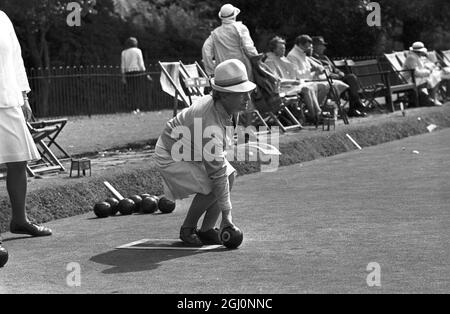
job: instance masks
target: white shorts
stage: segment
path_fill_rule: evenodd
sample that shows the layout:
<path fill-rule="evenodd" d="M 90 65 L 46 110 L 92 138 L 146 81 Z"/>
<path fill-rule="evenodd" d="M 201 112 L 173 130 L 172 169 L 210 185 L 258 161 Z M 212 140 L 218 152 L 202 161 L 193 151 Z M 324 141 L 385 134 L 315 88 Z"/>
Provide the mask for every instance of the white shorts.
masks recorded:
<path fill-rule="evenodd" d="M 33 139 L 28 129 L 21 107 L 11 107 L 9 108 L 0 108 L 0 164 L 15 162 L 20 162 L 40 159 L 40 155 L 37 149 Z"/>

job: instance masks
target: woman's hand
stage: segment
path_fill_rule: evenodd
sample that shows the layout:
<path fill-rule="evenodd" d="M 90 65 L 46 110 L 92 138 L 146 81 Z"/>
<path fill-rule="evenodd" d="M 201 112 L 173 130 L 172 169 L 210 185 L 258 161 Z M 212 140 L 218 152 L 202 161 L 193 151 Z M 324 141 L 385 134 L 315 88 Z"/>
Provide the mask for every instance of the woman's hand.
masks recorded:
<path fill-rule="evenodd" d="M 221 234 L 222 230 L 228 227 L 235 229 L 237 227 L 233 224 L 232 219 L 231 212 L 229 211 L 227 212 L 222 212 L 222 219 L 220 227 L 220 233 L 218 234 Z"/>
<path fill-rule="evenodd" d="M 24 101 L 24 105 L 22 106 L 22 110 L 26 121 L 28 122 L 32 120 L 32 110 L 30 106 L 29 102 L 26 98 Z"/>

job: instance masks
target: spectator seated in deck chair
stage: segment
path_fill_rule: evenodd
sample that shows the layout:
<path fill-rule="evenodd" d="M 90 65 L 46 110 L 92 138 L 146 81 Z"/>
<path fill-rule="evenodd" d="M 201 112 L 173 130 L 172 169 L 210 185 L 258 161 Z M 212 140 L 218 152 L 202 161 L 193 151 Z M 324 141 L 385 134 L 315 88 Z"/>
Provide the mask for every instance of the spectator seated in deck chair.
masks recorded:
<path fill-rule="evenodd" d="M 308 81 L 314 81 L 317 87 L 317 97 L 320 105 L 323 106 L 331 87 L 326 78 L 325 73 L 325 67 L 317 61 L 312 58 L 311 57 L 313 50 L 312 42 L 313 42 L 311 37 L 307 35 L 301 35 L 296 38 L 294 46 L 288 54 L 287 59 L 298 67 L 299 78 Z M 334 81 L 333 86 L 339 95 L 341 94 L 349 88 L 349 86 L 341 81 Z"/>
<path fill-rule="evenodd" d="M 442 103 L 437 98 L 437 93 L 444 74 L 436 65 L 428 60 L 427 55 L 428 50 L 427 49 L 422 42 L 415 42 L 410 48 L 410 52 L 403 66 L 404 69 L 410 70 L 414 70 L 414 74 L 416 79 L 416 85 L 421 89 L 420 94 L 426 93 L 428 99 L 428 103 L 438 106 L 442 106 Z M 405 71 L 405 76 L 408 80 L 412 80 L 410 73 Z"/>
<path fill-rule="evenodd" d="M 313 43 L 313 53 L 312 57 L 316 60 L 320 62 L 321 65 L 328 69 L 330 73 L 330 77 L 334 80 L 335 83 L 339 82 L 343 82 L 349 86 L 349 107 L 348 116 L 353 117 L 363 117 L 367 116 L 364 112 L 364 107 L 362 102 L 359 96 L 359 85 L 357 77 L 353 74 L 346 74 L 341 71 L 334 65 L 333 61 L 326 56 L 324 52 L 327 48 L 327 44 L 322 36 L 316 36 L 312 37 Z"/>
<path fill-rule="evenodd" d="M 308 118 L 312 121 L 316 120 L 322 109 L 320 108 L 316 93 L 317 93 L 317 89 L 314 83 L 305 83 L 300 77 L 298 67 L 292 63 L 285 57 L 286 45 L 285 40 L 280 37 L 276 36 L 269 41 L 269 52 L 265 54 L 267 57 L 265 63 L 280 80 L 280 92 L 287 96 L 300 94 L 302 97 L 308 109 L 309 114 Z"/>

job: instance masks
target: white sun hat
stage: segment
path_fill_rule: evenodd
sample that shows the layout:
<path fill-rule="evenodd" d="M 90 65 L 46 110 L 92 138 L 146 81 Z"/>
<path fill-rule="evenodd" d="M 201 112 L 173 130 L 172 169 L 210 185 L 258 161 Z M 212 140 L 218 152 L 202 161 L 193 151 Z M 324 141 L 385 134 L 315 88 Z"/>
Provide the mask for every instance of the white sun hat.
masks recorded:
<path fill-rule="evenodd" d="M 240 12 L 240 10 L 232 5 L 230 4 L 226 4 L 221 7 L 219 14 L 218 14 L 220 19 L 235 19 L 236 17 Z"/>
<path fill-rule="evenodd" d="M 213 89 L 220 92 L 233 93 L 240 93 L 249 92 L 255 89 L 256 85 L 252 82 L 248 80 L 248 76 L 246 68 L 244 64 L 240 60 L 236 59 L 231 59 L 225 61 L 221 63 L 216 67 L 214 77 L 211 81 L 211 85 Z"/>
<path fill-rule="evenodd" d="M 427 53 L 428 51 L 423 42 L 416 42 L 410 47 L 410 51 L 416 52 Z"/>

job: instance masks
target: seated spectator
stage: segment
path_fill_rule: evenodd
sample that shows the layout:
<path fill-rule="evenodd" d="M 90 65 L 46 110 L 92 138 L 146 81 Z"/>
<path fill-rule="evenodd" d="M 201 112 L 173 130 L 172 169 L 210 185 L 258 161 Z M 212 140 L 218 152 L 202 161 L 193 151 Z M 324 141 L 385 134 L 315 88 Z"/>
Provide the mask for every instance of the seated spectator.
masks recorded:
<path fill-rule="evenodd" d="M 287 56 L 287 59 L 298 67 L 300 78 L 307 81 L 316 80 L 319 104 L 322 104 L 330 91 L 331 85 L 325 80 L 326 76 L 324 75 L 325 67 L 320 62 L 310 57 L 313 51 L 312 38 L 307 35 L 301 35 L 296 38 L 294 46 Z M 340 81 L 336 81 L 333 85 L 339 95 L 348 89 L 348 85 Z"/>
<path fill-rule="evenodd" d="M 410 48 L 410 52 L 403 66 L 404 69 L 409 70 L 414 70 L 415 77 L 417 86 L 426 88 L 425 93 L 428 97 L 429 102 L 437 106 L 442 106 L 442 103 L 437 98 L 437 93 L 442 77 L 442 71 L 437 68 L 432 62 L 427 61 L 427 49 L 422 42 L 415 42 Z M 409 72 L 405 72 L 405 76 L 408 80 L 412 80 L 411 76 Z"/>
<path fill-rule="evenodd" d="M 301 94 L 308 108 L 309 116 L 308 118 L 315 122 L 321 111 L 316 94 L 317 90 L 313 83 L 305 83 L 300 77 L 298 67 L 292 63 L 285 57 L 286 45 L 285 40 L 277 36 L 270 40 L 269 45 L 269 51 L 266 55 L 267 57 L 265 61 L 267 65 L 278 78 L 280 78 L 281 83 L 280 92 L 297 93 Z"/>
<path fill-rule="evenodd" d="M 326 56 L 324 52 L 325 52 L 327 44 L 322 36 L 316 36 L 312 37 L 313 43 L 313 53 L 312 57 L 316 60 L 329 71 L 331 77 L 335 82 L 342 81 L 349 86 L 349 107 L 348 116 L 353 117 L 363 117 L 367 115 L 362 111 L 365 109 L 361 100 L 358 93 L 359 89 L 359 84 L 357 78 L 354 74 L 345 74 L 341 71 L 334 65 L 333 61 Z"/>

